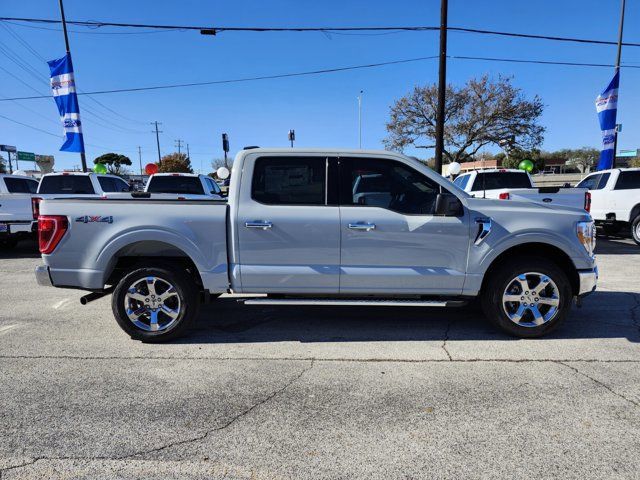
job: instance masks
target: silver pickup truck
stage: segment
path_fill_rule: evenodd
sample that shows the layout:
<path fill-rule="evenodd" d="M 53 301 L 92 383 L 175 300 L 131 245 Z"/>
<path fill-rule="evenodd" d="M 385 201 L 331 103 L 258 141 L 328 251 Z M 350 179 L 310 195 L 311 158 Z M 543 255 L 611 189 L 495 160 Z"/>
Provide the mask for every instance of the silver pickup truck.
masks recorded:
<path fill-rule="evenodd" d="M 547 334 L 564 320 L 574 300 L 596 289 L 597 271 L 594 255 L 595 231 L 592 219 L 586 211 L 527 202 L 475 199 L 416 160 L 392 152 L 370 151 L 286 149 L 251 149 L 240 152 L 235 159 L 228 201 L 180 201 L 154 198 L 152 194 L 131 194 L 129 198 L 99 199 L 45 199 L 40 205 L 39 240 L 44 265 L 36 268 L 38 284 L 92 291 L 82 298 L 83 303 L 112 293 L 112 308 L 117 322 L 132 338 L 150 342 L 172 339 L 183 334 L 196 319 L 200 303 L 224 293 L 267 295 L 244 298 L 244 304 L 444 307 L 460 305 L 479 296 L 487 318 L 504 331 L 523 338 Z"/>

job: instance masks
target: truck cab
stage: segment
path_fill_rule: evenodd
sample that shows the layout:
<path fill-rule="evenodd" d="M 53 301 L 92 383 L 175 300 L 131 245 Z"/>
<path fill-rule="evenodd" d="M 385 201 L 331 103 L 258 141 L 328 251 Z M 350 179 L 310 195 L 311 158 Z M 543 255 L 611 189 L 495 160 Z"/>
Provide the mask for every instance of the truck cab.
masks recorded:
<path fill-rule="evenodd" d="M 200 174 L 176 173 L 158 173 L 150 176 L 148 180 L 144 191 L 148 193 L 169 194 L 178 194 L 185 199 L 222 199 L 222 194 L 221 189 L 215 181 L 209 176 Z"/>

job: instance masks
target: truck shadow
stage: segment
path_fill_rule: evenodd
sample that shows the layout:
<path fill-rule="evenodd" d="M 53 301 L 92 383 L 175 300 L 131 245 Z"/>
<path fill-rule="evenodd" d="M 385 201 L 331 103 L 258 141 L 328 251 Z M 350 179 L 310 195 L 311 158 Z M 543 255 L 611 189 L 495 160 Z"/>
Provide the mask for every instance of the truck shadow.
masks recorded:
<path fill-rule="evenodd" d="M 8 249 L 0 248 L 0 259 L 25 258 L 36 258 L 40 257 L 40 255 L 37 241 L 33 240 L 21 240 L 14 248 Z"/>
<path fill-rule="evenodd" d="M 596 242 L 596 254 L 617 255 L 640 255 L 640 247 L 631 239 L 630 235 L 621 235 L 619 236 L 598 236 Z"/>
<path fill-rule="evenodd" d="M 515 341 L 519 340 L 500 332 L 489 323 L 478 309 L 471 307 L 443 309 L 438 308 L 346 307 L 273 307 L 243 306 L 234 298 L 221 298 L 211 305 L 203 306 L 197 325 L 188 337 L 182 339 L 177 343 L 252 343 L 294 341 L 301 342 L 350 342 L 383 341 L 388 342 L 442 340 L 449 332 L 454 340 L 494 340 Z M 627 292 L 597 292 L 584 299 L 582 309 L 573 308 L 568 319 L 559 329 L 547 336 L 543 340 L 561 339 L 624 338 L 631 342 L 640 342 L 640 294 Z"/>

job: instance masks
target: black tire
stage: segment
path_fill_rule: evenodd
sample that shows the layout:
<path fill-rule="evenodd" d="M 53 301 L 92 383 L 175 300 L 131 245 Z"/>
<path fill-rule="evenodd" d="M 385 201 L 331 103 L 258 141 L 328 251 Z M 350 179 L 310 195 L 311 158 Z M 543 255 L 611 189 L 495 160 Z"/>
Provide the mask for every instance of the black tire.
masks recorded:
<path fill-rule="evenodd" d="M 640 214 L 633 219 L 631 228 L 632 237 L 634 241 L 637 245 L 640 245 Z"/>
<path fill-rule="evenodd" d="M 573 294 L 570 282 L 564 271 L 556 264 L 544 258 L 531 256 L 512 259 L 492 273 L 481 295 L 481 300 L 484 313 L 488 320 L 500 329 L 511 335 L 522 338 L 532 338 L 544 336 L 558 327 L 565 319 L 571 306 Z M 533 297 L 523 297 L 525 302 L 510 303 L 503 307 L 503 294 L 518 276 L 530 272 L 539 273 L 550 278 L 557 288 L 558 302 L 557 311 L 549 316 L 549 320 L 539 325 L 531 326 L 523 326 L 527 323 L 533 323 L 533 310 L 525 310 L 521 323 L 514 323 L 507 314 L 506 309 L 516 309 L 520 304 L 524 304 Z M 536 308 L 541 312 L 552 307 L 536 303 Z M 538 291 L 539 297 L 532 298 L 537 302 L 536 298 L 543 297 Z M 532 277 L 527 277 L 528 281 L 532 281 Z"/>
<path fill-rule="evenodd" d="M 602 225 L 602 229 L 605 235 L 608 236 L 617 236 L 620 232 L 622 228 L 622 224 L 618 222 L 615 223 Z"/>
<path fill-rule="evenodd" d="M 199 290 L 195 282 L 183 268 L 169 264 L 159 264 L 155 266 L 136 268 L 123 277 L 115 287 L 112 298 L 112 309 L 116 320 L 121 328 L 134 339 L 149 343 L 169 341 L 185 335 L 196 319 L 200 308 Z M 149 308 L 152 304 L 148 303 L 146 309 L 144 303 L 127 297 L 130 288 L 137 287 L 136 294 L 151 299 L 151 290 L 147 289 L 145 294 L 143 285 L 147 285 L 146 278 L 156 278 L 152 285 L 158 285 L 158 296 L 156 301 L 161 303 L 152 303 L 156 308 Z M 124 302 L 142 312 L 137 318 L 139 327 L 129 318 Z M 158 330 L 152 331 L 151 313 L 154 312 Z M 173 316 L 177 311 L 177 316 L 173 317 L 163 311 L 165 307 Z M 160 299 L 169 292 L 171 298 Z M 173 290 L 165 287 L 171 285 Z"/>

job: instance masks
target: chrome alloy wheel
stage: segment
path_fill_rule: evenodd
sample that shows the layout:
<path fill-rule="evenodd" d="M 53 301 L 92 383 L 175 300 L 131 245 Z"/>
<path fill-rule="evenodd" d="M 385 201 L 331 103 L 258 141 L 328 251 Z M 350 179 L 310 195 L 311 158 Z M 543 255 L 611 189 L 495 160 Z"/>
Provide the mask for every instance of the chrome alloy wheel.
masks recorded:
<path fill-rule="evenodd" d="M 137 327 L 143 330 L 153 332 L 166 330 L 176 322 L 181 309 L 181 300 L 174 286 L 160 277 L 150 276 L 135 281 L 128 289 L 124 301 L 125 311 L 130 321 Z"/>
<path fill-rule="evenodd" d="M 555 283 L 546 275 L 538 272 L 528 272 L 519 275 L 508 283 L 502 297 L 502 303 L 505 313 L 513 323 L 525 327 L 536 327 L 551 321 L 557 314 L 559 310 L 560 298 L 559 290 Z"/>

